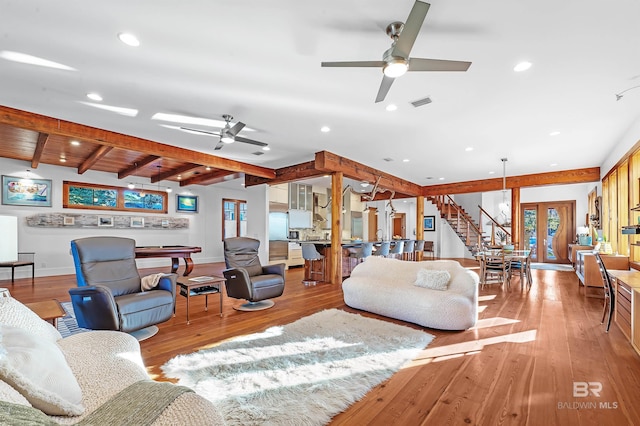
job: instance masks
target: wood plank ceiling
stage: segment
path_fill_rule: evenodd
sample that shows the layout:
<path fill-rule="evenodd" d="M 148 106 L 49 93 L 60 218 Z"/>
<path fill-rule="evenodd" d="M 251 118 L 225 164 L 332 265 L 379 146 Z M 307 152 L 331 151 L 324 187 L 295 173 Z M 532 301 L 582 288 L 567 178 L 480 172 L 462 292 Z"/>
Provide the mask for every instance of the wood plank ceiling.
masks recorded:
<path fill-rule="evenodd" d="M 373 184 L 379 178 L 381 187 L 395 192 L 396 198 L 475 192 L 494 191 L 502 188 L 502 179 L 492 179 L 443 185 L 421 186 L 326 151 L 316 153 L 314 161 L 290 166 L 275 170 L 169 145 L 91 127 L 7 107 L 0 105 L 0 157 L 29 162 L 34 169 L 41 163 L 73 168 L 80 174 L 90 170 L 116 174 L 120 180 L 132 176 L 147 178 L 153 183 L 171 181 L 183 186 L 195 184 L 209 185 L 244 177 L 247 186 L 288 182 L 338 172 L 351 179 L 365 180 Z M 507 188 L 559 184 L 582 183 L 600 181 L 600 172 L 598 167 L 534 175 L 506 177 Z"/>

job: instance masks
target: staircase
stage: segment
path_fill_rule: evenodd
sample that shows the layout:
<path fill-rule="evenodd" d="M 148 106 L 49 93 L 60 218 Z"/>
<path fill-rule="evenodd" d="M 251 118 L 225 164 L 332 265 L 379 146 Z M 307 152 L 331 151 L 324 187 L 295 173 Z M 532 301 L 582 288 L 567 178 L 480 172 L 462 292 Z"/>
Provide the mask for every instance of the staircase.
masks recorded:
<path fill-rule="evenodd" d="M 507 236 L 507 242 L 510 242 L 510 233 L 499 224 L 480 207 L 480 217 L 484 214 L 488 216 L 492 222 L 491 233 L 487 235 L 483 233 L 481 224 L 477 224 L 469 214 L 452 199 L 449 195 L 441 196 L 428 197 L 428 200 L 432 202 L 438 209 L 442 218 L 446 220 L 470 253 L 475 256 L 478 251 L 484 246 L 491 246 L 496 245 L 495 238 L 496 233 L 495 229 L 497 225 Z"/>

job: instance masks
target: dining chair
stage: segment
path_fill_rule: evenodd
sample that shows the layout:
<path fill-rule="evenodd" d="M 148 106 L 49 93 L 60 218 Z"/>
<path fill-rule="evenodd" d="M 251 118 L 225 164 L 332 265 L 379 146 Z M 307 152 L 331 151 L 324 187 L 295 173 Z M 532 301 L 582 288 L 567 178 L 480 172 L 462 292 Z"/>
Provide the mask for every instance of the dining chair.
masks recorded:
<path fill-rule="evenodd" d="M 431 260 L 432 259 L 434 259 L 434 242 L 432 241 L 425 241 L 424 244 L 424 252 L 426 253 L 430 253 Z"/>
<path fill-rule="evenodd" d="M 520 279 L 521 287 L 523 282 L 526 282 L 527 288 L 530 289 L 532 284 L 532 279 L 530 263 L 532 251 L 519 250 L 511 253 L 510 266 L 511 273 L 511 277 L 513 277 L 514 272 L 517 271 Z"/>
<path fill-rule="evenodd" d="M 425 242 L 424 240 L 416 240 L 414 250 L 414 260 L 419 261 L 421 261 L 423 258 Z"/>
<path fill-rule="evenodd" d="M 506 284 L 508 287 L 511 276 L 510 260 L 505 257 L 505 252 L 501 250 L 499 251 L 490 251 L 482 253 L 482 287 L 483 289 L 485 284 Z"/>
<path fill-rule="evenodd" d="M 608 316 L 606 330 L 607 334 L 609 331 L 615 307 L 615 294 L 611 280 L 609 275 L 603 262 L 599 252 L 593 252 L 602 277 L 604 285 L 604 299 L 603 314 L 601 324 L 604 324 L 606 314 L 608 310 Z"/>

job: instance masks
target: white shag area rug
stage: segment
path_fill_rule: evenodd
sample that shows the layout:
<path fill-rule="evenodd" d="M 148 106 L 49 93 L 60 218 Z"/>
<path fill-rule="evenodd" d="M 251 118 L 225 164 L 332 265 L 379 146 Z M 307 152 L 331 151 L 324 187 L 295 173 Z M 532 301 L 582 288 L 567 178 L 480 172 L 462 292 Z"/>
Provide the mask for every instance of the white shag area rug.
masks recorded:
<path fill-rule="evenodd" d="M 166 376 L 179 379 L 179 384 L 190 387 L 216 405 L 229 425 L 325 425 L 333 417 L 361 398 L 372 388 L 387 379 L 405 363 L 415 358 L 433 339 L 432 335 L 419 330 L 330 308 L 287 325 L 272 327 L 263 332 L 235 338 L 212 348 L 173 358 L 161 367 Z"/>

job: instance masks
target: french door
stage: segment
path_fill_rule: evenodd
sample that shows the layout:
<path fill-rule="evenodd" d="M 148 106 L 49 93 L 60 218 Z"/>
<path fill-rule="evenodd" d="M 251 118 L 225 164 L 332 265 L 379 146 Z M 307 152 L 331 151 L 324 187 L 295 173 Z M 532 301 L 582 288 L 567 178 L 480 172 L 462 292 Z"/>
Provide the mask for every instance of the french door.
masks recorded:
<path fill-rule="evenodd" d="M 559 201 L 555 202 L 529 203 L 521 204 L 523 222 L 522 233 L 520 239 L 523 243 L 524 248 L 532 251 L 531 259 L 535 262 L 554 263 L 569 263 L 568 254 L 568 244 L 572 243 L 575 230 L 575 201 Z"/>

